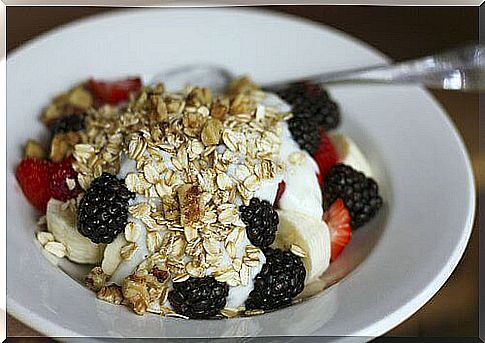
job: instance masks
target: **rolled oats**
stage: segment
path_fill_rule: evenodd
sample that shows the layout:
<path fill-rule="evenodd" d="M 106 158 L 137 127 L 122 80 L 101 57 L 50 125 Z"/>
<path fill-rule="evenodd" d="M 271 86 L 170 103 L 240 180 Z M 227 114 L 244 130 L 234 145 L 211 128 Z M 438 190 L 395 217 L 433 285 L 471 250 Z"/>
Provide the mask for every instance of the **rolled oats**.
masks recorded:
<path fill-rule="evenodd" d="M 58 257 L 62 258 L 66 256 L 67 252 L 66 248 L 62 243 L 53 241 L 49 241 L 51 242 L 47 242 L 44 246 L 44 249 L 48 252 Z"/>
<path fill-rule="evenodd" d="M 304 250 L 299 246 L 295 244 L 292 244 L 290 248 L 290 251 L 296 255 L 303 258 L 307 257 L 307 254 L 305 250 Z"/>
<path fill-rule="evenodd" d="M 125 227 L 124 234 L 125 235 L 125 239 L 129 242 L 136 242 L 139 238 L 141 234 L 141 230 L 137 224 L 133 222 L 129 222 Z"/>
<path fill-rule="evenodd" d="M 46 245 L 49 242 L 53 242 L 55 239 L 52 233 L 49 232 L 39 231 L 36 236 L 38 240 L 42 246 Z"/>
<path fill-rule="evenodd" d="M 121 248 L 120 255 L 123 260 L 130 260 L 139 248 L 139 247 L 136 243 L 132 242 L 127 245 Z"/>

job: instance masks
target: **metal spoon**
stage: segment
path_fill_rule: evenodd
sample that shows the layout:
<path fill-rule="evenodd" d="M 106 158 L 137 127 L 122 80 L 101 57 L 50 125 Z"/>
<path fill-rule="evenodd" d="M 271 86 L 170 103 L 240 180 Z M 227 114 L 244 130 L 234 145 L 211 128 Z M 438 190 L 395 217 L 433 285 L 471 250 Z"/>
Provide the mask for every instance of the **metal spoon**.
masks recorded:
<path fill-rule="evenodd" d="M 388 65 L 381 65 L 322 74 L 306 77 L 299 79 L 263 85 L 264 88 L 275 90 L 295 81 L 309 81 L 313 83 L 324 85 L 342 83 L 363 84 L 367 83 L 390 84 L 420 84 L 429 88 L 468 91 L 480 91 L 485 89 L 485 45 L 474 45 L 451 50 L 425 57 Z M 211 88 L 216 91 L 221 91 L 234 76 L 228 69 L 215 65 L 189 65 L 161 73 L 154 77 L 151 83 L 162 82 L 169 88 L 176 89 L 184 86 L 187 82 Z"/>

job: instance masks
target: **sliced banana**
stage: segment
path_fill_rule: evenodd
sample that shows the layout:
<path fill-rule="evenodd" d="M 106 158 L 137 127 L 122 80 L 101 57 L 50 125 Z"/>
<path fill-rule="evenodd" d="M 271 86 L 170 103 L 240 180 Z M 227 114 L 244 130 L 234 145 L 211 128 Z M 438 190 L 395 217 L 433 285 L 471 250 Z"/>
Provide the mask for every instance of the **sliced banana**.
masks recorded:
<path fill-rule="evenodd" d="M 133 272 L 142 261 L 149 255 L 147 245 L 147 232 L 143 224 L 138 220 L 133 218 L 129 220 L 134 222 L 144 230 L 140 230 L 140 234 L 135 243 L 137 247 L 133 255 L 129 259 L 123 260 L 119 263 L 111 275 L 110 281 L 121 286 L 124 278 L 133 273 Z M 119 250 L 117 250 L 113 246 L 113 251 L 115 249 L 119 255 Z M 128 242 L 122 245 L 125 247 Z M 125 240 L 124 235 L 119 236 L 123 236 L 123 240 Z"/>
<path fill-rule="evenodd" d="M 294 211 L 288 210 L 278 210 L 279 218 L 279 225 L 274 245 L 279 248 L 287 250 L 291 250 L 298 255 L 301 256 L 307 272 L 305 284 L 309 284 L 321 275 L 327 268 L 330 262 L 330 236 L 328 227 L 323 220 Z"/>
<path fill-rule="evenodd" d="M 66 255 L 68 259 L 74 262 L 84 264 L 97 264 L 102 261 L 105 244 L 96 244 L 79 233 L 76 227 L 76 215 L 74 210 L 69 206 L 61 206 L 65 203 L 55 199 L 51 199 L 48 203 L 46 215 L 47 225 L 48 231 L 52 233 L 57 241 L 63 244 L 66 248 Z"/>
<path fill-rule="evenodd" d="M 124 233 L 122 233 L 117 236 L 113 242 L 107 245 L 105 250 L 104 255 L 101 266 L 104 272 L 108 275 L 112 275 L 122 261 L 121 254 L 120 255 L 121 250 L 124 246 L 128 244 L 124 236 Z"/>
<path fill-rule="evenodd" d="M 342 134 L 334 133 L 329 136 L 330 139 L 335 148 L 340 159 L 340 162 L 350 166 L 356 170 L 362 172 L 368 177 L 372 177 L 373 175 L 372 170 L 368 162 L 363 154 L 354 141 L 350 138 Z"/>

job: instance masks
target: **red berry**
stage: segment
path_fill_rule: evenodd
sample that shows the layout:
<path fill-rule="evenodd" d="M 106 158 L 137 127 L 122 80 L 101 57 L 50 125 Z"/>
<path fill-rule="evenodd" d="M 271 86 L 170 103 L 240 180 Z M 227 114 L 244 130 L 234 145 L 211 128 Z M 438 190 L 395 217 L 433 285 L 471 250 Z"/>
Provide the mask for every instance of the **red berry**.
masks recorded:
<path fill-rule="evenodd" d="M 286 183 L 283 181 L 281 181 L 278 185 L 278 187 L 274 203 L 273 205 L 276 206 L 278 206 L 279 201 L 281 198 L 286 188 Z"/>
<path fill-rule="evenodd" d="M 321 186 L 326 175 L 331 167 L 335 165 L 338 161 L 337 153 L 335 149 L 327 135 L 326 136 L 325 130 L 322 130 L 320 142 L 319 147 L 315 153 L 314 158 L 317 163 L 319 167 L 320 172 L 318 176 L 319 176 L 319 182 Z"/>
<path fill-rule="evenodd" d="M 350 223 L 351 219 L 348 211 L 342 199 L 338 198 L 324 214 L 323 218 L 330 230 L 331 242 L 331 261 L 334 261 L 338 257 L 350 240 L 352 233 Z"/>
<path fill-rule="evenodd" d="M 323 185 L 323 181 L 324 179 L 321 173 L 320 172 L 316 174 L 319 185 L 321 186 Z"/>
<path fill-rule="evenodd" d="M 51 176 L 51 162 L 30 157 L 28 157 L 21 161 L 16 170 L 16 177 L 24 194 L 30 203 L 40 211 L 45 212 L 49 200 L 51 196 L 50 194 L 49 187 Z"/>
<path fill-rule="evenodd" d="M 128 100 L 131 93 L 136 93 L 141 89 L 142 83 L 140 78 L 127 78 L 129 79 L 114 81 L 105 81 L 90 79 L 89 82 L 89 86 L 90 90 L 94 93 L 96 100 L 97 105 L 101 105 L 105 104 L 116 105 L 120 103 Z"/>
<path fill-rule="evenodd" d="M 71 156 L 61 162 L 52 164 L 52 176 L 50 182 L 50 193 L 52 197 L 58 200 L 62 201 L 66 201 L 78 195 L 81 191 L 81 189 L 77 182 L 77 172 L 73 170 L 72 164 L 73 160 Z M 70 190 L 66 181 L 67 178 L 73 179 L 76 183 L 74 188 Z"/>

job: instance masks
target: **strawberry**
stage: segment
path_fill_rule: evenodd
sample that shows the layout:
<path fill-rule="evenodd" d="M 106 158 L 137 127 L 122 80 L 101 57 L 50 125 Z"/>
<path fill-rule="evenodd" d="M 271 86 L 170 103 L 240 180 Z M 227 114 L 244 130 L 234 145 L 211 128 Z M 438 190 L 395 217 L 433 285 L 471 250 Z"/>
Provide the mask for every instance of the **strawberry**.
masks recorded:
<path fill-rule="evenodd" d="M 89 82 L 89 88 L 94 95 L 97 105 L 103 105 L 105 104 L 116 105 L 123 102 L 128 100 L 130 93 L 134 93 L 138 92 L 141 88 L 142 84 L 140 78 L 127 78 L 129 79 L 114 81 L 105 81 L 90 79 Z"/>
<path fill-rule="evenodd" d="M 276 207 L 278 206 L 279 201 L 281 198 L 284 192 L 286 187 L 286 183 L 283 181 L 281 181 L 278 185 L 278 187 L 274 203 L 273 205 Z"/>
<path fill-rule="evenodd" d="M 338 198 L 323 215 L 323 219 L 329 227 L 331 239 L 331 261 L 334 261 L 338 257 L 350 240 L 352 233 L 350 223 L 351 219 L 348 211 L 342 199 Z"/>
<path fill-rule="evenodd" d="M 321 173 L 319 172 L 316 174 L 319 185 L 322 186 L 323 184 L 324 179 Z"/>
<path fill-rule="evenodd" d="M 71 156 L 58 163 L 53 163 L 51 167 L 51 178 L 49 188 L 51 196 L 57 200 L 66 201 L 77 196 L 81 192 L 81 188 L 77 183 L 77 173 L 72 166 L 73 159 Z M 66 181 L 67 178 L 73 179 L 76 183 L 74 188 L 71 191 L 69 188 Z"/>
<path fill-rule="evenodd" d="M 321 173 L 317 174 L 319 181 L 320 185 L 322 185 L 326 174 L 327 174 L 331 167 L 337 163 L 338 159 L 337 153 L 335 149 L 327 135 L 326 136 L 325 130 L 322 130 L 321 135 L 320 143 L 318 148 L 314 155 L 314 158 L 317 163 L 319 167 L 320 172 Z"/>
<path fill-rule="evenodd" d="M 21 161 L 16 170 L 16 177 L 25 196 L 32 205 L 40 211 L 45 212 L 49 200 L 51 196 L 50 194 L 49 187 L 51 176 L 51 162 L 44 160 L 37 159 L 32 157 L 28 157 Z"/>

